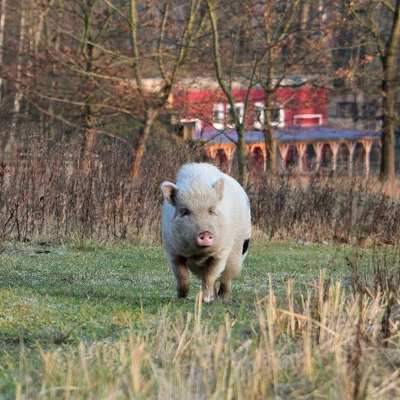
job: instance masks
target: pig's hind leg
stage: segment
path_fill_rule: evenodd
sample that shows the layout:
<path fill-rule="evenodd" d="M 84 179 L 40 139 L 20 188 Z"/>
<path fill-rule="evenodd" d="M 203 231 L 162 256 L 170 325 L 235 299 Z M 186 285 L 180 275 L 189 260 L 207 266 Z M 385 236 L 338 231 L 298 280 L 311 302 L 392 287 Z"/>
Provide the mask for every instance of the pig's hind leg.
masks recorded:
<path fill-rule="evenodd" d="M 223 297 L 227 297 L 231 294 L 232 286 L 232 279 L 238 278 L 240 274 L 242 268 L 243 258 L 242 250 L 239 248 L 234 248 L 229 256 L 227 260 L 226 267 L 223 273 L 220 278 L 220 283 L 218 292 L 218 296 Z"/>

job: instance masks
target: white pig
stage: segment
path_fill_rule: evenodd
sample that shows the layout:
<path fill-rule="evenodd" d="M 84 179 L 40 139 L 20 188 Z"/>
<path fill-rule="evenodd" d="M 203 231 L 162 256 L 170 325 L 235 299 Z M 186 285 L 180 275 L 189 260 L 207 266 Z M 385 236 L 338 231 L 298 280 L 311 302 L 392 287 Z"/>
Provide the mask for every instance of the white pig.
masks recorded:
<path fill-rule="evenodd" d="M 216 296 L 225 296 L 231 292 L 231 280 L 239 276 L 241 271 L 243 262 L 247 254 L 251 232 L 251 219 L 248 195 L 237 181 L 214 166 L 206 163 L 191 163 L 182 166 L 177 175 L 176 184 L 166 181 L 161 184 L 164 200 L 162 212 L 162 235 L 166 256 L 177 282 L 177 297 L 186 297 L 189 289 L 189 270 L 195 275 L 202 280 L 202 294 L 204 302 L 212 302 Z"/>

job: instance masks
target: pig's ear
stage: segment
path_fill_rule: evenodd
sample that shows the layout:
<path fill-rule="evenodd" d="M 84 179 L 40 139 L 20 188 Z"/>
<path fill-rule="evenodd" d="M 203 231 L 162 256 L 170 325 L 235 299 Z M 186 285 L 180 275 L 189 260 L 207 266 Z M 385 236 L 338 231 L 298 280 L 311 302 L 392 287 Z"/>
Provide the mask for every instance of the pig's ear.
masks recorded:
<path fill-rule="evenodd" d="M 216 192 L 219 200 L 222 200 L 224 192 L 224 178 L 222 177 L 216 181 L 212 186 Z"/>
<path fill-rule="evenodd" d="M 164 181 L 161 185 L 161 189 L 163 193 L 164 200 L 175 206 L 176 204 L 176 196 L 178 191 L 178 187 L 174 184 L 170 182 L 166 181 Z"/>

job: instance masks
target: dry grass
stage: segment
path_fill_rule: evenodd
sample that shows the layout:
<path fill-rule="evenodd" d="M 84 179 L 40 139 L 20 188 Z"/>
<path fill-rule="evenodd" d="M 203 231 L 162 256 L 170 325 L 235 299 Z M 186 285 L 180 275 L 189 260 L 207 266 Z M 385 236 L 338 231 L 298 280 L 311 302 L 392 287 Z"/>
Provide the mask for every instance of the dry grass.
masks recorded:
<path fill-rule="evenodd" d="M 266 183 L 260 185 L 251 192 L 254 222 L 260 230 L 264 232 L 272 239 L 296 239 L 304 241 L 320 242 L 329 241 L 358 244 L 396 244 L 400 235 L 400 200 L 384 195 L 384 190 L 377 190 L 376 180 L 365 181 L 358 178 L 352 179 L 339 178 L 335 179 L 317 178 L 309 179 L 307 183 L 295 184 L 292 178 L 275 178 Z"/>
<path fill-rule="evenodd" d="M 170 142 L 157 138 L 157 143 L 151 143 L 145 161 L 143 178 L 134 184 L 130 183 L 128 174 L 130 157 L 127 148 L 114 143 L 101 146 L 93 163 L 93 168 L 88 176 L 82 172 L 79 153 L 79 146 L 46 142 L 33 135 L 26 143 L 15 158 L 0 167 L 0 238 L 15 238 L 21 241 L 28 241 L 38 237 L 47 240 L 62 240 L 72 238 L 106 240 L 128 239 L 133 240 L 159 241 L 159 228 L 161 197 L 159 186 L 164 179 L 173 180 L 177 170 L 184 162 L 202 160 L 201 151 L 192 144 L 176 143 L 173 147 Z M 248 189 L 252 205 L 253 225 L 269 238 L 277 240 L 290 239 L 319 242 L 330 241 L 365 244 L 379 243 L 394 244 L 400 236 L 400 201 L 385 195 L 386 188 L 378 185 L 376 180 L 310 178 L 306 184 L 300 178 L 278 177 L 258 184 L 252 184 Z"/>
<path fill-rule="evenodd" d="M 94 238 L 103 240 L 126 239 L 145 239 L 149 241 L 157 240 L 159 236 L 159 220 L 161 200 L 160 184 L 163 179 L 168 178 L 172 179 L 179 165 L 196 158 L 197 154 L 189 145 L 182 144 L 172 148 L 161 141 L 158 150 L 155 154 L 150 150 L 143 166 L 145 173 L 142 179 L 132 184 L 129 178 L 129 150 L 114 143 L 102 146 L 95 158 L 90 172 L 87 176 L 81 169 L 79 145 L 57 144 L 42 141 L 36 137 L 31 138 L 15 159 L 2 164 L 0 171 L 0 237 L 28 241 L 35 238 L 58 240 L 71 237 L 83 239 Z"/>
<path fill-rule="evenodd" d="M 165 312 L 142 331 L 129 330 L 122 340 L 90 343 L 81 342 L 77 347 L 61 348 L 55 351 L 42 350 L 40 365 L 33 371 L 22 349 L 19 365 L 15 372 L 16 398 L 23 399 L 41 398 L 88 399 L 150 398 L 169 399 L 262 399 L 266 398 L 391 399 L 400 397 L 400 348 L 399 321 L 390 315 L 391 336 L 385 337 L 382 332 L 382 325 L 388 303 L 387 292 L 379 290 L 366 294 L 361 291 L 350 292 L 343 289 L 341 281 L 327 282 L 322 271 L 317 282 L 298 296 L 294 296 L 294 280 L 287 280 L 286 301 L 278 301 L 270 279 L 268 295 L 256 301 L 256 318 L 249 324 L 246 336 L 238 337 L 235 328 L 235 316 L 226 313 L 223 322 L 218 327 L 211 326 L 203 316 L 203 306 L 198 298 L 193 312 L 172 317 Z"/>
<path fill-rule="evenodd" d="M 165 281 L 160 252 L 152 259 L 148 250 L 133 262 L 128 276 L 137 273 L 137 284 L 152 292 L 151 304 L 143 304 L 133 320 L 125 300 L 142 301 L 136 291 L 132 298 L 117 295 L 131 290 L 131 280 L 115 281 L 115 269 L 126 270 L 126 260 L 112 267 L 110 282 L 117 285 L 103 288 L 96 294 L 92 286 L 57 262 L 41 272 L 35 270 L 36 260 L 22 272 L 19 259 L 12 265 L 12 258 L 5 256 L 2 299 L 7 300 L 12 290 L 30 291 L 32 299 L 18 304 L 14 322 L 7 320 L 7 305 L 0 317 L 7 340 L 0 369 L 0 387 L 14 399 L 116 399 L 125 398 L 188 399 L 262 399 L 266 398 L 339 399 L 391 399 L 400 397 L 400 278 L 398 258 L 378 258 L 369 271 L 360 269 L 357 255 L 347 258 L 352 271 L 350 280 L 328 279 L 324 269 L 314 280 L 305 282 L 288 275 L 284 289 L 276 289 L 273 274 L 267 280 L 267 289 L 254 301 L 239 295 L 238 306 L 246 319 L 237 315 L 228 304 L 211 305 L 221 318 L 209 320 L 210 311 L 197 300 L 189 312 L 184 311 L 187 304 L 166 303 L 160 298 L 159 287 L 149 280 L 151 273 L 157 274 L 160 283 Z M 0 233 L 3 239 L 14 238 L 26 242 L 38 237 L 54 240 L 72 239 L 76 248 L 84 248 L 87 239 L 124 239 L 158 241 L 160 202 L 159 183 L 164 179 L 172 179 L 181 162 L 200 159 L 201 155 L 188 146 L 176 147 L 158 146 L 147 156 L 143 180 L 131 186 L 127 178 L 129 158 L 125 150 L 114 144 L 102 148 L 90 174 L 86 177 L 79 168 L 79 150 L 73 146 L 49 144 L 31 140 L 19 157 L 0 169 Z M 259 236 L 304 241 L 334 241 L 356 243 L 396 243 L 400 235 L 400 206 L 398 202 L 371 188 L 363 181 L 311 181 L 306 186 L 294 185 L 286 179 L 281 178 L 250 189 L 255 227 Z M 55 337 L 41 326 L 51 322 L 41 322 L 30 315 L 31 300 L 45 308 L 49 290 L 58 290 L 71 301 L 81 322 L 95 318 L 78 300 L 109 303 L 107 296 L 119 297 L 121 302 L 105 335 L 98 339 L 75 331 L 61 318 Z M 290 267 L 281 256 L 279 264 L 270 260 L 271 267 L 297 271 L 310 266 L 300 258 Z M 109 265 L 116 257 L 112 255 L 93 269 L 101 274 L 82 275 L 87 280 L 93 275 L 99 283 L 108 276 L 98 266 Z M 256 269 L 250 288 L 254 296 L 254 283 L 266 278 L 263 264 Z M 36 325 L 52 340 L 29 340 Z M 60 305 L 48 304 L 48 314 L 64 310 Z M 79 271 L 81 267 L 74 256 L 70 264 Z M 53 278 L 42 288 L 43 275 Z M 74 290 L 75 278 L 83 286 Z M 77 341 L 68 341 L 69 336 L 77 335 Z M 149 308 L 160 310 L 149 316 Z M 258 257 L 265 262 L 265 254 Z"/>

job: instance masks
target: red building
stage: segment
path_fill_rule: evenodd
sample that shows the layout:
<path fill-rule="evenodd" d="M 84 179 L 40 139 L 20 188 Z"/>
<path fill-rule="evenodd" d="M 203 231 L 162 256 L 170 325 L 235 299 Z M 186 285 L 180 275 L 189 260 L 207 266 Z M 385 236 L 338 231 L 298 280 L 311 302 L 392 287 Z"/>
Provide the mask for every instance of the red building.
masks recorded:
<path fill-rule="evenodd" d="M 372 163 L 379 164 L 381 132 L 328 128 L 328 98 L 326 89 L 317 87 L 302 78 L 284 79 L 274 94 L 273 127 L 272 133 L 278 148 L 278 167 L 279 171 L 294 170 L 301 174 L 306 174 L 324 171 L 336 173 L 343 170 L 351 176 L 359 169 L 362 174 L 369 175 Z M 175 122 L 183 127 L 183 137 L 198 140 L 204 140 L 206 153 L 210 159 L 215 161 L 223 170 L 230 171 L 235 156 L 237 133 L 232 122 L 226 98 L 215 81 L 204 79 L 197 79 L 193 81 L 182 81 L 169 100 L 175 117 Z M 265 170 L 266 165 L 267 151 L 263 130 L 264 126 L 265 94 L 262 88 L 256 86 L 249 92 L 248 110 L 244 117 L 244 104 L 247 93 L 246 88 L 235 82 L 233 86 L 233 95 L 236 115 L 245 120 L 245 150 L 250 164 L 255 166 L 254 170 Z"/>
<path fill-rule="evenodd" d="M 173 92 L 172 106 L 179 122 L 183 124 L 194 125 L 197 132 L 204 129 L 213 127 L 218 130 L 228 129 L 233 127 L 226 98 L 222 91 L 214 81 L 201 79 L 192 84 L 188 82 L 183 82 L 178 89 Z M 303 80 L 299 86 L 299 80 L 285 79 L 275 93 L 273 101 L 274 107 L 272 114 L 274 125 L 279 128 L 320 126 L 327 124 L 327 96 L 326 89 L 314 87 Z M 265 95 L 264 90 L 260 87 L 256 87 L 250 90 L 248 108 L 246 115 L 245 128 L 249 130 L 262 130 L 264 121 Z M 243 118 L 244 112 L 244 101 L 248 90 L 236 82 L 233 87 L 233 95 L 235 102 L 236 114 Z"/>

